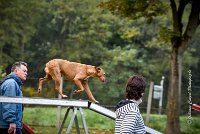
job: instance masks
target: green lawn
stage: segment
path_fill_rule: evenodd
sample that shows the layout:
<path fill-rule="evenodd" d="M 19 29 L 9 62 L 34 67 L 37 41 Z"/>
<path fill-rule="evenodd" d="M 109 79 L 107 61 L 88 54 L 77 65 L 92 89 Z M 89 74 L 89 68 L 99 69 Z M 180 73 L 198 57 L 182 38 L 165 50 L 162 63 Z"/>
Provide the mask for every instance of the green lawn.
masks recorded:
<path fill-rule="evenodd" d="M 200 131 L 200 116 L 196 117 L 192 117 L 192 123 L 190 124 L 188 124 L 188 117 L 186 116 L 181 116 L 180 119 L 181 130 L 182 134 L 198 134 Z M 150 115 L 150 127 L 155 129 L 161 132 L 164 132 L 166 124 L 167 117 L 164 115 L 160 115 L 152 114 L 154 115 Z M 143 114 L 144 121 L 146 119 L 145 114 Z"/>
<path fill-rule="evenodd" d="M 57 133 L 56 123 L 57 113 L 57 107 L 25 107 L 23 117 L 23 121 L 31 127 L 36 133 L 37 134 L 42 134 L 46 133 L 49 134 L 53 134 Z M 113 134 L 114 132 L 114 127 L 115 123 L 114 120 L 99 114 L 87 109 L 83 109 L 88 130 L 90 134 Z M 200 117 L 193 117 L 192 120 L 192 124 L 188 124 L 187 121 L 188 121 L 187 116 L 183 116 L 180 118 L 181 124 L 181 130 L 183 134 L 197 134 L 200 130 L 200 125 L 199 120 L 200 122 Z M 166 116 L 164 115 L 151 115 L 150 118 L 150 127 L 155 129 L 161 132 L 164 132 L 165 128 L 166 120 Z M 68 117 L 63 130 L 62 132 L 65 133 L 71 116 L 73 111 L 71 109 L 68 116 Z M 77 115 L 80 128 L 83 128 L 80 112 L 78 110 Z M 66 111 L 66 108 L 62 108 L 61 113 L 61 122 L 63 118 Z M 73 124 L 71 133 L 76 133 L 76 131 L 74 123 Z M 144 119 L 145 121 L 145 114 L 142 114 Z M 83 129 L 80 130 L 83 131 Z"/>
<path fill-rule="evenodd" d="M 57 133 L 56 123 L 57 113 L 57 107 L 28 107 L 24 109 L 23 119 L 23 123 L 24 122 L 30 126 L 36 133 L 37 134 L 42 134 L 46 133 L 49 134 L 53 134 Z M 98 134 L 113 134 L 114 132 L 114 120 L 99 114 L 87 109 L 83 109 L 84 115 L 88 129 L 89 133 Z M 73 110 L 70 110 L 69 114 L 66 121 L 64 128 L 62 132 L 65 133 L 70 120 L 73 112 Z M 80 128 L 83 128 L 83 126 L 81 118 L 80 111 L 77 111 L 78 121 Z M 61 122 L 66 112 L 66 108 L 62 108 L 61 113 Z M 76 133 L 75 124 L 74 122 L 72 128 L 73 128 L 71 133 Z M 84 131 L 84 129 L 81 129 L 81 131 Z"/>

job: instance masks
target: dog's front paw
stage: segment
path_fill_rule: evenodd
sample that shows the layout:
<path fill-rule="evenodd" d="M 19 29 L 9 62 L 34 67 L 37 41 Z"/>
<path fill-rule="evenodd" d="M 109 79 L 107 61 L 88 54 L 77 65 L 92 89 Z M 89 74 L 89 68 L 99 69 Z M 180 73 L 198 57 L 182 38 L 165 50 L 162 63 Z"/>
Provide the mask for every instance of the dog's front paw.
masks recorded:
<path fill-rule="evenodd" d="M 98 104 L 99 104 L 99 101 L 95 100 L 94 99 L 93 103 Z"/>

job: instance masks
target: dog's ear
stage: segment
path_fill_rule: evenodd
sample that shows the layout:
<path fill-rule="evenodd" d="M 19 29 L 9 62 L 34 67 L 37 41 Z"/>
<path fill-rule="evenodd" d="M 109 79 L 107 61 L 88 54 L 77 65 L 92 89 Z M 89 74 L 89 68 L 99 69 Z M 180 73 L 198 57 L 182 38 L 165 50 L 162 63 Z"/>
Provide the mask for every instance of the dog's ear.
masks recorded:
<path fill-rule="evenodd" d="M 95 68 L 97 72 L 101 71 L 101 68 L 99 67 L 95 67 Z"/>

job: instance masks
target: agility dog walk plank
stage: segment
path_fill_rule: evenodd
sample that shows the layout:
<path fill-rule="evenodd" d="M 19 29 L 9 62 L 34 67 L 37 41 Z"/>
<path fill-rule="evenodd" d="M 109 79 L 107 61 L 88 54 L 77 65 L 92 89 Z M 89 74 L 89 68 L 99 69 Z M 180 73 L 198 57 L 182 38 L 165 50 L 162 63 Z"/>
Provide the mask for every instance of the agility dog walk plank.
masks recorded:
<path fill-rule="evenodd" d="M 36 98 L 32 98 L 22 97 L 24 98 L 18 97 L 6 97 L 0 96 L 0 102 L 18 103 L 27 104 L 40 105 L 44 105 L 61 106 L 76 107 L 80 107 L 87 108 L 88 106 L 88 101 L 71 100 L 67 99 L 69 100 L 59 99 L 50 99 Z"/>
<path fill-rule="evenodd" d="M 75 100 L 67 99 L 69 100 L 59 99 L 52 99 L 36 98 L 32 98 L 22 97 L 24 98 L 16 97 L 10 97 L 0 96 L 0 102 L 15 103 L 29 104 L 36 105 L 46 105 L 59 106 L 74 107 L 89 108 L 91 110 L 108 117 L 114 120 L 115 120 L 116 116 L 114 112 L 110 110 L 99 105 L 93 103 L 89 101 L 83 100 Z M 162 134 L 162 133 L 153 129 L 148 127 L 149 126 L 145 126 L 145 129 L 147 133 L 154 134 Z"/>
<path fill-rule="evenodd" d="M 112 111 L 99 105 L 92 103 L 91 103 L 89 107 L 91 110 L 103 115 L 108 117 L 112 119 L 115 119 L 116 117 L 115 113 Z"/>

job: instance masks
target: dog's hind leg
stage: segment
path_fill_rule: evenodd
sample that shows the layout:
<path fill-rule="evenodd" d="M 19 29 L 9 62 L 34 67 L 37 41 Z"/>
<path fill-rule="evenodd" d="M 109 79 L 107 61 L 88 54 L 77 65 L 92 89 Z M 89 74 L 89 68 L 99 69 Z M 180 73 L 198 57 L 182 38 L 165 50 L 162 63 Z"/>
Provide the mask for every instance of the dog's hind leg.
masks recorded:
<path fill-rule="evenodd" d="M 40 93 L 42 90 L 43 81 L 44 82 L 51 80 L 52 78 L 49 74 L 45 74 L 47 75 L 43 78 L 40 78 L 39 81 L 38 93 Z"/>
<path fill-rule="evenodd" d="M 63 97 L 67 97 L 67 95 L 62 94 L 60 87 L 61 81 L 61 74 L 59 69 L 53 69 L 51 73 L 51 76 L 55 83 L 55 88 L 58 93 Z"/>
<path fill-rule="evenodd" d="M 94 98 L 93 94 L 92 94 L 90 89 L 89 88 L 88 84 L 88 80 L 83 80 L 85 81 L 82 81 L 83 86 L 89 98 L 89 100 L 90 100 L 95 103 L 100 103 Z"/>
<path fill-rule="evenodd" d="M 60 87 L 61 79 L 60 77 L 60 79 L 56 79 L 54 80 L 55 82 L 55 88 L 59 94 L 63 97 L 69 97 L 66 95 L 62 94 Z"/>

